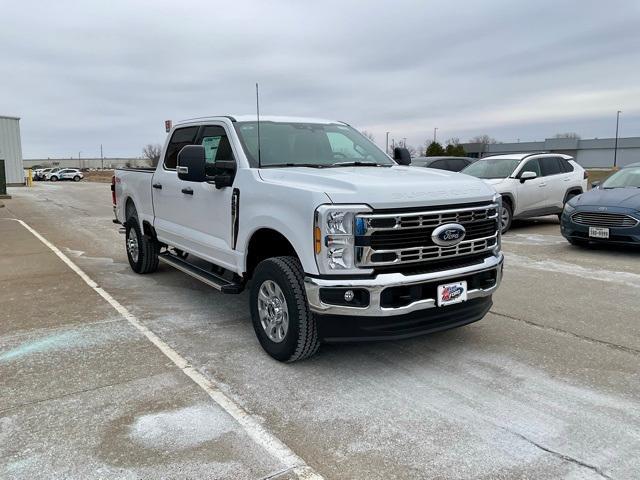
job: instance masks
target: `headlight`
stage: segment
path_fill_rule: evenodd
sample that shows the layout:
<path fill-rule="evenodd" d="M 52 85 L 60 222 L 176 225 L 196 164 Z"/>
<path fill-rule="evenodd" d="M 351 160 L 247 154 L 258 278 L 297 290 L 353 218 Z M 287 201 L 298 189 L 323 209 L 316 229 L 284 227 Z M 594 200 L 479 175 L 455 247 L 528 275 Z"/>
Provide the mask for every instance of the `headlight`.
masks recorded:
<path fill-rule="evenodd" d="M 352 273 L 363 273 L 356 267 L 354 252 L 357 214 L 371 212 L 370 208 L 365 205 L 322 205 L 315 211 L 314 234 L 314 249 L 318 268 L 321 274 Z"/>
<path fill-rule="evenodd" d="M 573 205 L 569 202 L 566 202 L 564 206 L 563 213 L 569 214 L 576 210 L 575 206 Z"/>

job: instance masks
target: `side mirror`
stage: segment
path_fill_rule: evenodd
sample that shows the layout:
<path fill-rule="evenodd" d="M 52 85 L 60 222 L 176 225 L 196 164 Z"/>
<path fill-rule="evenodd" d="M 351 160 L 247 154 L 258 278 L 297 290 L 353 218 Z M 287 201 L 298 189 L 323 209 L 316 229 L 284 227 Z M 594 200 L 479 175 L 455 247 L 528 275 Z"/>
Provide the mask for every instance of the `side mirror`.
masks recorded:
<path fill-rule="evenodd" d="M 411 165 L 411 157 L 408 149 L 400 147 L 395 147 L 394 150 L 393 158 L 398 164 L 403 165 Z"/>
<path fill-rule="evenodd" d="M 537 178 L 537 174 L 535 172 L 531 171 L 524 171 L 520 176 L 520 183 L 525 183 L 525 181 Z"/>
<path fill-rule="evenodd" d="M 601 183 L 601 181 L 595 181 L 591 183 L 591 188 L 594 189 L 598 189 Z"/>
<path fill-rule="evenodd" d="M 202 182 L 206 179 L 205 170 L 206 159 L 204 146 L 199 145 L 187 145 L 182 148 L 178 154 L 177 167 L 178 178 L 185 181 L 194 182 Z"/>

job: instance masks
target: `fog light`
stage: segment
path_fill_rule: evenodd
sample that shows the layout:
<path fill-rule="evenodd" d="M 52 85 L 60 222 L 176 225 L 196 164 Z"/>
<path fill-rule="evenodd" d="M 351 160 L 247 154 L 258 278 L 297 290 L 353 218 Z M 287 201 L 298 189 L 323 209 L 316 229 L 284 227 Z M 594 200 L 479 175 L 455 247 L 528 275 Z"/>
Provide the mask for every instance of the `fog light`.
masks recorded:
<path fill-rule="evenodd" d="M 353 290 L 347 290 L 344 294 L 344 298 L 347 302 L 351 302 L 352 301 L 354 297 L 354 293 Z"/>

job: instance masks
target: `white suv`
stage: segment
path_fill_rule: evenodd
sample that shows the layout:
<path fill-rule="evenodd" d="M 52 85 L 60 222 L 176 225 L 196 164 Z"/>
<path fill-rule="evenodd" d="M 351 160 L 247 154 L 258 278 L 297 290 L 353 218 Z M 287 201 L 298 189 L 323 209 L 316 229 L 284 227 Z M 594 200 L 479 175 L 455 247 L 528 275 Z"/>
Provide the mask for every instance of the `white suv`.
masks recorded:
<path fill-rule="evenodd" d="M 545 153 L 536 153 L 532 154 L 510 154 L 485 157 L 467 167 L 461 172 L 483 179 L 500 193 L 503 199 L 503 208 L 501 214 L 502 233 L 506 232 L 510 227 L 513 219 L 555 214 L 560 215 L 566 202 L 571 198 L 587 190 L 587 172 L 568 155 Z"/>
<path fill-rule="evenodd" d="M 50 174 L 48 178 L 50 181 L 67 180 L 80 181 L 84 176 L 80 170 L 76 169 L 62 169 Z"/>

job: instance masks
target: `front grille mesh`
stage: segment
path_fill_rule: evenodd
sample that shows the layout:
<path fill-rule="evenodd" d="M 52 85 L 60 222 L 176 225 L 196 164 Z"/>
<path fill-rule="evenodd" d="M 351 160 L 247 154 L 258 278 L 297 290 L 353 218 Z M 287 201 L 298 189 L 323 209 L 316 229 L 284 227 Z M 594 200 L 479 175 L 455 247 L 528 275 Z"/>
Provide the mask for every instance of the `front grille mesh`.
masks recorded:
<path fill-rule="evenodd" d="M 579 212 L 572 215 L 572 219 L 574 222 L 582 225 L 600 227 L 607 227 L 628 228 L 636 226 L 640 222 L 636 219 L 628 215 L 615 213 L 595 212 Z"/>
<path fill-rule="evenodd" d="M 362 235 L 356 236 L 356 256 L 359 267 L 372 267 L 385 266 L 385 270 L 393 265 L 417 264 L 425 262 L 443 260 L 448 258 L 455 259 L 469 255 L 475 255 L 494 249 L 499 240 L 499 222 L 497 204 L 492 204 L 451 207 L 437 211 L 389 213 L 377 213 L 363 214 L 358 216 L 365 226 Z M 440 246 L 435 244 L 430 236 L 438 226 L 455 222 L 464 226 L 466 233 L 462 241 L 455 246 Z"/>

